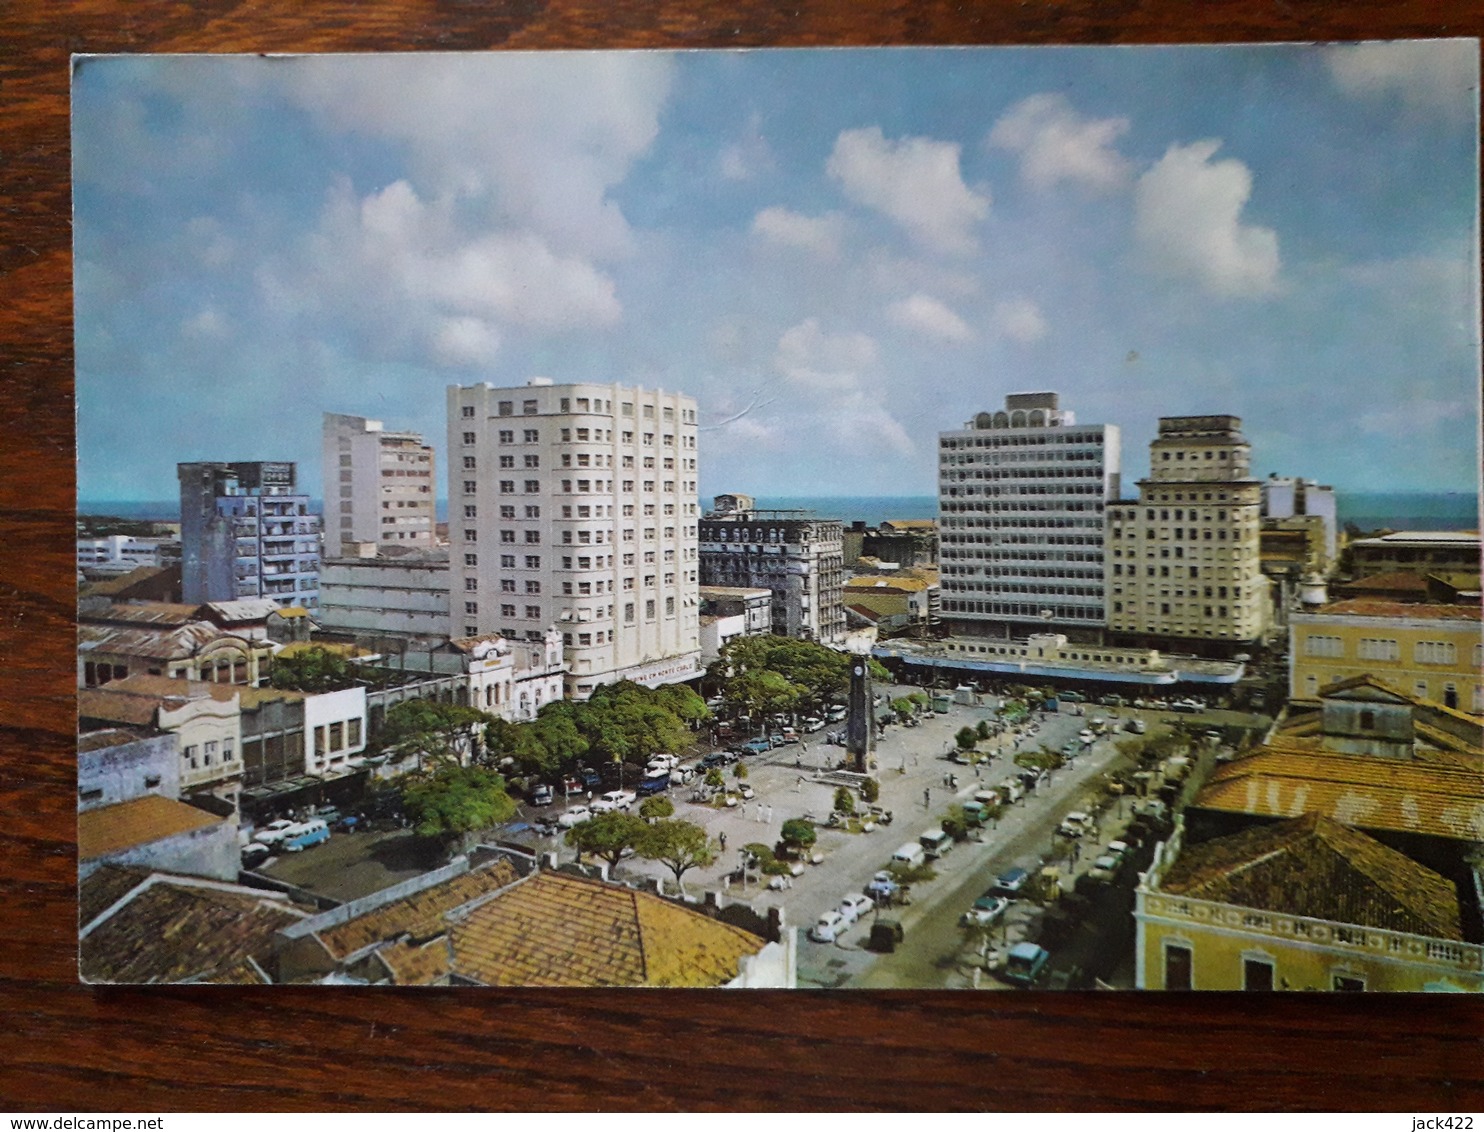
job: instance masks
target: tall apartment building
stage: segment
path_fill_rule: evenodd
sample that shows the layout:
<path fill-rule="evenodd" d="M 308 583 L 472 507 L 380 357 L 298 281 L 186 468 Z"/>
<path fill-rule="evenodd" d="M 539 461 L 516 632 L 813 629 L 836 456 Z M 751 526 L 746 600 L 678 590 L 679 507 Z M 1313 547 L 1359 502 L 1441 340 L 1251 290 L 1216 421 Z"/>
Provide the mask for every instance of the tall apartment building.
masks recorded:
<path fill-rule="evenodd" d="M 754 510 L 749 496 L 719 496 L 714 499 L 715 509 L 700 522 L 700 567 L 703 586 L 760 588 L 772 591 L 772 632 L 807 639 L 831 646 L 842 645 L 847 634 L 843 598 L 843 523 L 836 519 L 819 519 L 797 511 Z"/>
<path fill-rule="evenodd" d="M 187 605 L 265 596 L 281 606 L 317 607 L 321 525 L 319 516 L 310 513 L 310 498 L 297 490 L 294 462 L 238 462 L 234 463 L 180 463 L 177 468 L 181 494 L 182 598 Z"/>
<path fill-rule="evenodd" d="M 1120 491 L 1120 434 L 1117 425 L 1078 425 L 1073 411 L 1061 408 L 1055 392 L 1008 394 L 1003 410 L 979 413 L 960 430 L 939 434 L 939 526 L 942 618 L 952 635 L 1009 639 L 1054 630 L 1077 642 L 1100 642 L 1104 626 L 1104 545 L 1105 507 Z"/>
<path fill-rule="evenodd" d="M 354 557 L 357 553 L 355 544 L 371 543 L 391 546 L 430 549 L 435 545 L 436 460 L 433 448 L 424 444 L 420 433 L 387 431 L 381 421 L 341 414 L 324 413 L 322 451 L 327 553 L 331 557 Z"/>
<path fill-rule="evenodd" d="M 1327 572 L 1333 565 L 1337 556 L 1338 524 L 1337 498 L 1333 486 L 1319 484 L 1313 480 L 1271 474 L 1262 484 L 1262 516 L 1266 519 L 1278 521 L 1300 517 L 1316 517 L 1322 522 L 1323 556 L 1323 572 Z M 1269 525 L 1269 529 L 1280 529 L 1276 522 Z"/>
<path fill-rule="evenodd" d="M 598 685 L 628 679 L 649 685 L 683 681 L 699 674 L 697 449 L 696 402 L 687 396 L 610 384 L 562 384 L 535 379 L 523 387 L 499 388 L 489 384 L 448 387 L 451 628 L 464 638 L 499 633 L 512 640 L 540 641 L 552 625 L 563 634 L 570 696 L 585 698 Z"/>
<path fill-rule="evenodd" d="M 1270 619 L 1269 585 L 1260 568 L 1261 482 L 1250 475 L 1250 446 L 1240 432 L 1241 418 L 1227 415 L 1160 418 L 1157 437 L 1150 445 L 1151 477 L 1139 481 L 1139 499 L 1109 505 L 1107 547 L 1108 626 L 1120 643 L 1188 649 L 1216 655 L 1250 647 L 1263 637 Z"/>

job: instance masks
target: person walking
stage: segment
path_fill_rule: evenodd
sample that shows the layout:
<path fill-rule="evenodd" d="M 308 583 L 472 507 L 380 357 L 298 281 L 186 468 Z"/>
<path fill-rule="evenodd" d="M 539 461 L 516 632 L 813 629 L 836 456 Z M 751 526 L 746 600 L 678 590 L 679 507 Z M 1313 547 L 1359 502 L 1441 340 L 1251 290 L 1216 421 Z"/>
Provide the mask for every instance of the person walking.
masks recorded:
<path fill-rule="evenodd" d="M 719 843 L 721 851 L 725 851 L 727 847 L 727 836 L 724 830 L 719 835 Z"/>
<path fill-rule="evenodd" d="M 931 787 L 924 787 L 924 808 L 930 808 L 931 802 Z"/>

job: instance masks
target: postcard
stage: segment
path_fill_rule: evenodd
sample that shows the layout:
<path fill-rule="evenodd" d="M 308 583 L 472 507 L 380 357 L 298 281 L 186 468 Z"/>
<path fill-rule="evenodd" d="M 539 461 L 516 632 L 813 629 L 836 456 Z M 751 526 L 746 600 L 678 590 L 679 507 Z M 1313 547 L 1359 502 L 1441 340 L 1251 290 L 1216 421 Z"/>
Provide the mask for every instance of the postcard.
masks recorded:
<path fill-rule="evenodd" d="M 1480 286 L 1477 40 L 1333 44 L 266 56 L 77 56 L 72 72 L 78 445 L 79 963 L 86 982 L 611 987 L 1484 991 L 1484 649 L 1480 629 Z"/>

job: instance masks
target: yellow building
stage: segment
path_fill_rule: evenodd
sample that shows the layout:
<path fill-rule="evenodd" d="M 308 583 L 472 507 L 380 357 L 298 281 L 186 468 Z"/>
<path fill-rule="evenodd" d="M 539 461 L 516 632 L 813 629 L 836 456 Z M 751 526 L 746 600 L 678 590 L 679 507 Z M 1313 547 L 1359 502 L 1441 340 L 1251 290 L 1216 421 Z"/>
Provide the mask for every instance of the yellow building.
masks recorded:
<path fill-rule="evenodd" d="M 1484 714 L 1484 647 L 1479 606 L 1405 603 L 1369 599 L 1351 599 L 1332 603 L 1310 613 L 1296 613 L 1290 616 L 1290 697 L 1312 701 L 1324 685 L 1369 673 L 1413 696 L 1475 714 Z"/>
<path fill-rule="evenodd" d="M 1456 886 L 1443 877 L 1368 836 L 1321 815 L 1312 813 L 1275 824 L 1260 825 L 1197 845 L 1183 846 L 1183 821 L 1169 841 L 1162 843 L 1136 894 L 1136 985 L 1142 989 L 1197 990 L 1484 991 L 1484 945 L 1464 941 Z"/>
<path fill-rule="evenodd" d="M 881 617 L 891 619 L 893 626 L 904 626 L 914 624 L 927 624 L 930 618 L 933 583 L 923 578 L 894 574 L 857 576 L 845 581 L 842 590 L 843 601 L 847 604 L 867 608 Z"/>

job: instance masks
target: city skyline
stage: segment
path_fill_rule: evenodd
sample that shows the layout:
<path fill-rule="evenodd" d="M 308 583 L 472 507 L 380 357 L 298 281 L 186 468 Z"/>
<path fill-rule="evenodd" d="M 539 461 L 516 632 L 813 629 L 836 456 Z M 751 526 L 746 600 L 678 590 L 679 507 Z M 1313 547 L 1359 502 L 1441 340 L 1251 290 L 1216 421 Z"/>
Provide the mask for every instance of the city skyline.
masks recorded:
<path fill-rule="evenodd" d="M 1473 491 L 1477 485 L 1477 60 L 1471 40 L 1327 47 L 992 49 L 261 58 L 121 57 L 80 60 L 74 85 L 80 498 L 171 498 L 177 461 L 293 459 L 317 498 L 320 412 L 356 413 L 440 439 L 444 388 L 451 384 L 614 381 L 687 394 L 699 401 L 702 489 L 773 495 L 933 494 L 937 436 L 1016 391 L 1057 390 L 1083 421 L 1123 428 L 1125 485 L 1142 475 L 1158 415 L 1213 412 L 1242 415 L 1258 474 L 1305 475 L 1347 490 Z"/>

